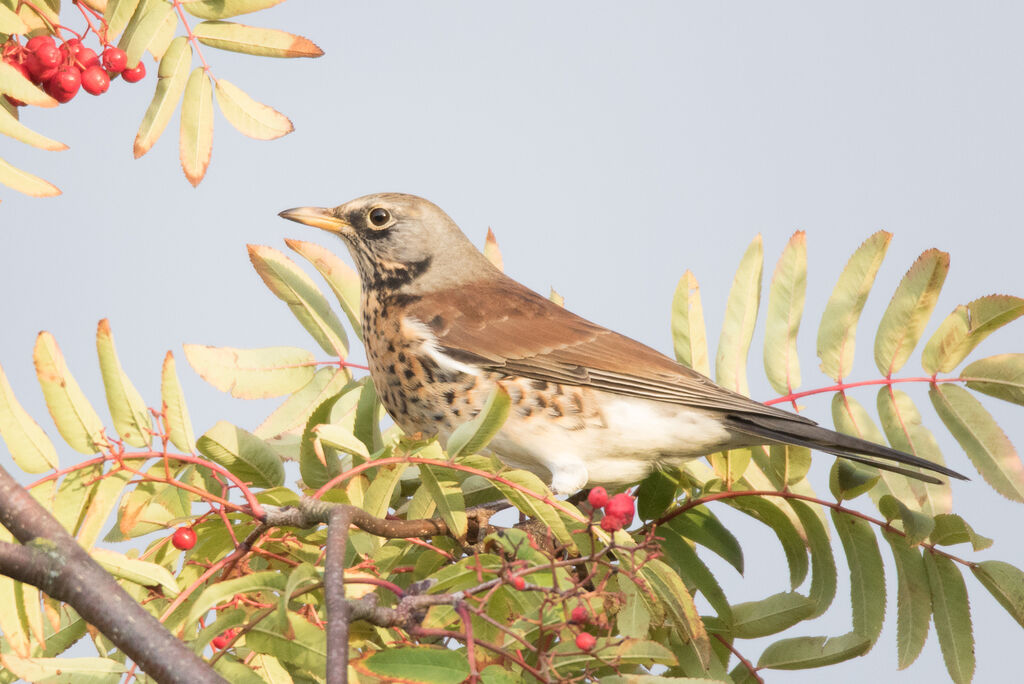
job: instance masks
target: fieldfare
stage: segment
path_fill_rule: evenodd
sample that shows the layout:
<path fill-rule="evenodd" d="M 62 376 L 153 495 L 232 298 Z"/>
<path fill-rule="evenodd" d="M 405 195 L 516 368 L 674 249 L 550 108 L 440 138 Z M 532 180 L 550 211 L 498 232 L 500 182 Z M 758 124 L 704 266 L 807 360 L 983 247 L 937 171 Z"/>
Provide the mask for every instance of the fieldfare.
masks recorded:
<path fill-rule="evenodd" d="M 332 209 L 305 207 L 282 211 L 282 217 L 334 233 L 344 240 L 358 268 L 362 285 L 361 318 L 371 375 L 385 409 L 406 433 L 437 434 L 443 444 L 456 426 L 477 414 L 497 384 L 507 391 L 512 401 L 509 418 L 488 448 L 507 464 L 532 471 L 550 483 L 553 491 L 567 495 L 587 486 L 633 484 L 655 469 L 726 449 L 768 444 L 800 445 L 935 483 L 940 480 L 892 463 L 921 468 L 964 480 L 963 475 L 922 458 L 824 428 L 803 416 L 765 405 L 721 387 L 703 375 L 638 342 L 579 317 L 503 274 L 480 253 L 442 209 L 417 196 L 387 193 L 364 196 Z"/>

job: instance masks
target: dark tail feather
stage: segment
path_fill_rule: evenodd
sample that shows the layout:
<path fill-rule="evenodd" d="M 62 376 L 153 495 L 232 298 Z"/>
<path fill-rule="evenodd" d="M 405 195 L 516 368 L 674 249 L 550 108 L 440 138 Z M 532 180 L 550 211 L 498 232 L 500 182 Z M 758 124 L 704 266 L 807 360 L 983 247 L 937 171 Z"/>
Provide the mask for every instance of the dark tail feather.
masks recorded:
<path fill-rule="evenodd" d="M 964 481 L 970 479 L 955 471 L 922 458 L 865 440 L 836 432 L 811 423 L 772 416 L 729 414 L 726 418 L 726 424 L 730 429 L 776 442 L 811 448 L 889 471 L 895 472 L 927 482 L 942 484 L 936 478 L 911 470 L 887 463 L 880 463 L 867 456 L 925 469 Z"/>

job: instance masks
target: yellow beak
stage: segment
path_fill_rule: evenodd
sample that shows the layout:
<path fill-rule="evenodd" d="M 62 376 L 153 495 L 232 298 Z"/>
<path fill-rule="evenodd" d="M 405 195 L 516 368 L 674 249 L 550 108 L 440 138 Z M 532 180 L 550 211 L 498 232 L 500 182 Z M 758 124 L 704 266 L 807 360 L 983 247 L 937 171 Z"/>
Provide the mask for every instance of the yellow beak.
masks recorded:
<path fill-rule="evenodd" d="M 336 217 L 330 209 L 315 207 L 299 207 L 280 212 L 279 216 L 283 218 L 338 234 L 342 226 L 347 226 L 346 222 Z"/>

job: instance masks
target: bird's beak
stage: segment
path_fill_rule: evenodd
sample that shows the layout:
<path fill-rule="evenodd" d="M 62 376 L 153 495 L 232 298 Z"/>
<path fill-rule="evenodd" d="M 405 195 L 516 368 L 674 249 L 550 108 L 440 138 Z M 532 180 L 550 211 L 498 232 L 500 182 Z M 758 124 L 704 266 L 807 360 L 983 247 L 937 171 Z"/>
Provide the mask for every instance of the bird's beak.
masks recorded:
<path fill-rule="evenodd" d="M 336 217 L 331 209 L 315 207 L 300 207 L 279 212 L 280 217 L 337 234 L 342 233 L 342 228 L 348 225 L 345 221 Z"/>

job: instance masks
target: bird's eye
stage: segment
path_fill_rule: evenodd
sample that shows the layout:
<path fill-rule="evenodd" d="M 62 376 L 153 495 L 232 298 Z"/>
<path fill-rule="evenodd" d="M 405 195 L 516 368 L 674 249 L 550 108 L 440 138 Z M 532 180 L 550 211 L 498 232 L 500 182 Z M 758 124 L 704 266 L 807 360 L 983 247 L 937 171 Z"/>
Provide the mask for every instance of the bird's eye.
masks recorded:
<path fill-rule="evenodd" d="M 391 216 L 389 212 L 385 209 L 377 207 L 371 210 L 369 214 L 369 218 L 371 223 L 376 226 L 383 226 L 390 220 Z"/>

